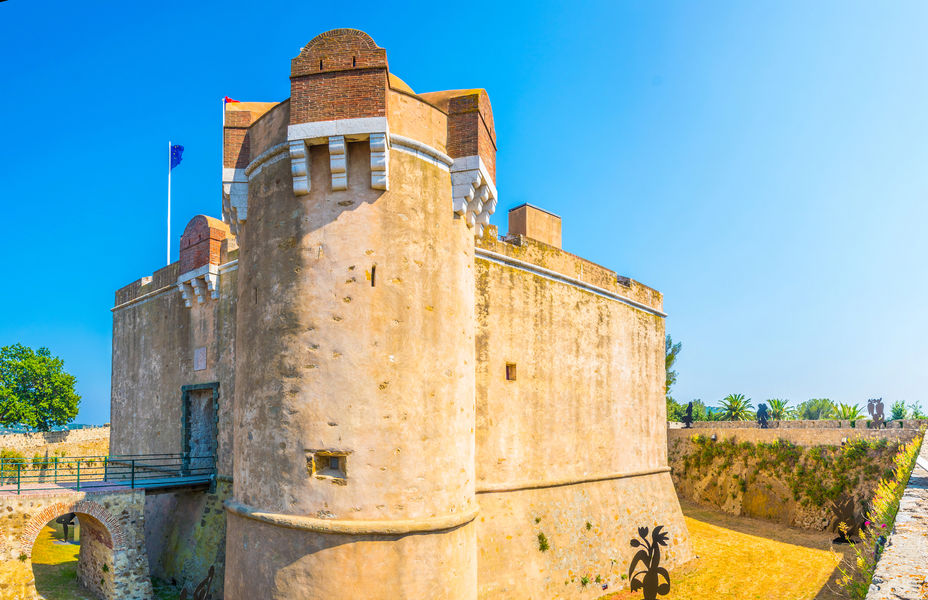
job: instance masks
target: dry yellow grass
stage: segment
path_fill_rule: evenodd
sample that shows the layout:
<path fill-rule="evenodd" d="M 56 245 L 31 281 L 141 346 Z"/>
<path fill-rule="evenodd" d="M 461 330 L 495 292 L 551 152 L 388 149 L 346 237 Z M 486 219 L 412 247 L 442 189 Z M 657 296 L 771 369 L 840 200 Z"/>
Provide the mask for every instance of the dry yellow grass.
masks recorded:
<path fill-rule="evenodd" d="M 683 506 L 693 548 L 699 558 L 684 568 L 671 573 L 671 592 L 660 600 L 835 600 L 846 597 L 834 582 L 839 573 L 835 569 L 849 550 L 846 546 L 832 547 L 830 534 L 794 530 L 778 524 L 759 520 L 728 516 L 690 505 Z M 627 590 L 605 596 L 602 600 L 628 600 L 641 598 L 641 592 L 633 594 Z"/>

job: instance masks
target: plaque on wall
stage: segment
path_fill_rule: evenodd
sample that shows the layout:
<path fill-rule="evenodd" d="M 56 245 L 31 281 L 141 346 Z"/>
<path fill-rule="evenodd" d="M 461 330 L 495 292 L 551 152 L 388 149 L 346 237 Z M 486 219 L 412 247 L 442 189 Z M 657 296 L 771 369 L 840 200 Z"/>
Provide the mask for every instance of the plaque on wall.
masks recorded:
<path fill-rule="evenodd" d="M 194 354 L 194 370 L 197 371 L 205 370 L 207 361 L 206 354 L 206 347 L 200 347 L 195 349 Z"/>

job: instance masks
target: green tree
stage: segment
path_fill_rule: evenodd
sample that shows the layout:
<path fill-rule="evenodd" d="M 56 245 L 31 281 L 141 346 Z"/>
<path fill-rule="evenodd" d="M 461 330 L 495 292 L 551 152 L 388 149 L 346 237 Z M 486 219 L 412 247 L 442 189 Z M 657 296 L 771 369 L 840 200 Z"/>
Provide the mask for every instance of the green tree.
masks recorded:
<path fill-rule="evenodd" d="M 835 412 L 835 408 L 834 404 L 830 399 L 824 398 L 812 399 L 797 405 L 797 418 L 803 420 L 815 420 L 830 419 L 834 418 Z"/>
<path fill-rule="evenodd" d="M 768 399 L 767 402 L 769 409 L 770 420 L 788 420 L 794 418 L 795 414 L 795 409 L 789 406 L 789 400 L 785 399 Z"/>
<path fill-rule="evenodd" d="M 0 348 L 0 425 L 21 425 L 47 431 L 53 426 L 69 423 L 77 415 L 80 397 L 74 390 L 76 378 L 63 370 L 63 360 L 53 356 L 47 348 L 40 348 L 36 351 L 20 343 Z"/>
<path fill-rule="evenodd" d="M 668 398 L 672 398 L 670 392 L 672 385 L 674 385 L 677 379 L 677 373 L 673 368 L 676 360 L 682 348 L 682 342 L 674 343 L 669 333 L 665 338 L 665 370 L 666 374 L 665 385 L 665 394 Z"/>
<path fill-rule="evenodd" d="M 839 403 L 835 409 L 834 413 L 836 419 L 843 420 L 856 420 L 860 419 L 864 416 L 860 407 L 855 404 L 849 404 Z"/>
<path fill-rule="evenodd" d="M 749 399 L 746 399 L 743 394 L 731 394 L 723 398 L 721 402 L 722 415 L 721 420 L 732 421 L 738 421 L 751 420 L 753 417 L 753 407 Z"/>
<path fill-rule="evenodd" d="M 926 415 L 923 411 L 919 403 L 914 402 L 908 406 L 911 412 L 911 418 L 916 419 L 925 419 Z"/>
<path fill-rule="evenodd" d="M 666 403 L 667 421 L 681 422 L 685 413 L 686 407 L 679 404 L 672 397 L 668 396 L 666 398 Z"/>
<path fill-rule="evenodd" d="M 892 404 L 891 413 L 891 420 L 899 420 L 907 418 L 908 413 L 907 409 L 903 401 L 897 401 Z"/>
<path fill-rule="evenodd" d="M 692 416 L 694 421 L 710 421 L 711 419 L 705 404 L 701 399 L 696 399 L 692 400 L 693 406 Z M 684 405 L 684 413 L 686 407 Z"/>

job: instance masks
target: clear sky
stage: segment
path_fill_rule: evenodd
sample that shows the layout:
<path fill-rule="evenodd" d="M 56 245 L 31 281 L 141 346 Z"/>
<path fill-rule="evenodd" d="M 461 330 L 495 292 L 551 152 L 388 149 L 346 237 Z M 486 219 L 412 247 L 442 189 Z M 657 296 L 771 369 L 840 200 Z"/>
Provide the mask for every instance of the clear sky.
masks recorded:
<path fill-rule="evenodd" d="M 728 393 L 743 393 L 754 399 L 823 397 L 864 405 L 868 397 L 921 402 L 928 383 L 925 355 L 928 223 L 928 4 L 921 2 L 534 2 L 404 3 L 396 2 L 80 2 L 13 0 L 0 3 L 0 192 L 3 232 L 0 236 L 0 343 L 48 346 L 76 376 L 83 401 L 79 422 L 108 421 L 113 291 L 164 265 L 167 140 L 187 146 L 183 162 L 174 172 L 173 257 L 185 223 L 198 212 L 220 217 L 220 100 L 225 94 L 244 101 L 280 101 L 289 96 L 289 61 L 314 35 L 337 26 L 364 29 L 387 51 L 390 68 L 417 91 L 485 87 L 491 96 L 497 130 L 499 207 L 492 221 L 505 231 L 507 209 L 528 201 L 563 216 L 563 247 L 664 292 L 668 332 L 684 344 L 674 397 L 715 403 Z"/>

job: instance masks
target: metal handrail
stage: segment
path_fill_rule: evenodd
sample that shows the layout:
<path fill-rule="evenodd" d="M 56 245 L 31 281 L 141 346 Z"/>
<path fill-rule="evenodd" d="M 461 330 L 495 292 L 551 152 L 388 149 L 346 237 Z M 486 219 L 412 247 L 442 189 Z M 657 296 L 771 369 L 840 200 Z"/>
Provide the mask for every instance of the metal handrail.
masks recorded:
<path fill-rule="evenodd" d="M 95 486 L 127 486 L 131 489 L 153 487 L 170 487 L 175 484 L 211 482 L 216 476 L 216 456 L 199 456 L 182 453 L 142 454 L 74 457 L 18 458 L 0 458 L 0 492 L 16 492 L 58 489 L 72 486 L 79 490 Z"/>

